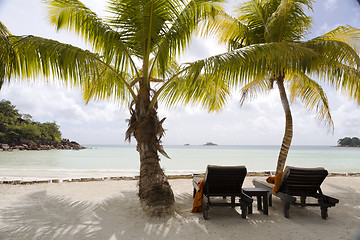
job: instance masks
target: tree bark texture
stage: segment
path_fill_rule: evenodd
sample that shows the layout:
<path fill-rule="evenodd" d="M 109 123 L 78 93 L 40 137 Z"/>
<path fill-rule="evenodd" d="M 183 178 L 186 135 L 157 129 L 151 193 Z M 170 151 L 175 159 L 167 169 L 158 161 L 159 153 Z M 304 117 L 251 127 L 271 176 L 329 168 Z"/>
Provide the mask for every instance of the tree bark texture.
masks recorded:
<path fill-rule="evenodd" d="M 278 87 L 282 104 L 285 114 L 285 131 L 281 147 L 278 158 L 277 166 L 276 170 L 276 174 L 277 174 L 284 170 L 285 164 L 290 147 L 293 135 L 293 125 L 292 116 L 290 108 L 289 103 L 284 86 L 284 76 L 279 76 L 276 80 Z"/>
<path fill-rule="evenodd" d="M 137 150 L 140 156 L 139 196 L 143 209 L 151 215 L 156 216 L 164 216 L 172 212 L 174 203 L 174 196 L 172 190 L 165 174 L 160 166 L 159 161 L 158 149 L 160 146 L 160 139 L 164 131 L 158 118 L 156 109 L 150 107 L 150 87 L 146 84 L 140 82 L 140 87 L 137 100 L 134 111 L 130 110 L 132 114 L 129 125 L 129 130 L 134 136 L 137 141 Z"/>

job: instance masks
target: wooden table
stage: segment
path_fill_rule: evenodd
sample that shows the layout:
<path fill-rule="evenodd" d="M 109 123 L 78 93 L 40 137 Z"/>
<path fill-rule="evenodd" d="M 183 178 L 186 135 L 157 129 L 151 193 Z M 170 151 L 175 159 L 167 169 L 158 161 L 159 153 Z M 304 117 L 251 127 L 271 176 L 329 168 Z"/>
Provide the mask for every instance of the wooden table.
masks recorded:
<path fill-rule="evenodd" d="M 243 192 L 247 195 L 252 197 L 255 196 L 257 197 L 257 207 L 259 211 L 263 211 L 263 214 L 268 215 L 269 197 L 271 196 L 271 192 L 268 191 L 268 190 L 261 188 L 243 188 Z M 251 214 L 252 214 L 252 203 L 248 208 L 248 213 Z"/>

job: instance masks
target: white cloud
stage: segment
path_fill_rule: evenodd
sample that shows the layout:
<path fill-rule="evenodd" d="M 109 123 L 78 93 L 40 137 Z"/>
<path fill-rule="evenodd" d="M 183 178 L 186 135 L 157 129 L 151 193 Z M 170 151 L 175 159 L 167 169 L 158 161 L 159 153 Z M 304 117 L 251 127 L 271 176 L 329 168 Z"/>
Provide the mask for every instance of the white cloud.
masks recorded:
<path fill-rule="evenodd" d="M 326 11 L 332 12 L 332 11 L 336 10 L 336 9 L 338 6 L 338 0 L 325 0 L 324 2 L 323 0 L 323 5 Z"/>

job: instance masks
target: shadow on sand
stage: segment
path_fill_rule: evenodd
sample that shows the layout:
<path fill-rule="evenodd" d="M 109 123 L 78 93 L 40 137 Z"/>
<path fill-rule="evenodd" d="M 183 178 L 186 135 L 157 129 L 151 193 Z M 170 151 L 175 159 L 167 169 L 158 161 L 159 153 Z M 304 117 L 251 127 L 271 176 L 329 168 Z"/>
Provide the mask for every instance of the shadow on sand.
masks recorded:
<path fill-rule="evenodd" d="M 181 231 L 186 228 L 186 232 L 206 232 L 206 230 L 199 222 L 200 215 L 191 215 L 190 208 L 192 205 L 192 198 L 191 194 L 185 194 L 177 197 L 176 202 L 176 210 L 174 214 L 164 219 L 151 218 L 146 216 L 142 210 L 135 191 L 123 192 L 122 196 L 107 199 L 100 203 L 96 203 L 84 201 L 75 201 L 64 197 L 48 195 L 46 191 L 41 191 L 24 196 L 22 200 L 11 206 L 0 210 L 0 239 L 14 239 L 18 240 L 41 239 L 92 239 L 96 240 L 103 239 L 115 240 L 120 239 L 159 239 L 164 238 L 169 239 L 181 237 L 184 231 Z"/>
<path fill-rule="evenodd" d="M 146 239 L 193 239 L 224 238 L 223 234 L 235 238 L 240 232 L 243 236 L 254 237 L 263 235 L 276 236 L 283 231 L 282 227 L 286 226 L 286 230 L 295 234 L 298 230 L 298 226 L 310 225 L 313 231 L 319 230 L 322 236 L 330 228 L 339 225 L 338 219 L 334 217 L 324 222 L 319 215 L 318 211 L 313 211 L 309 209 L 292 208 L 293 218 L 285 219 L 282 215 L 282 206 L 280 201 L 274 200 L 269 217 L 258 212 L 242 220 L 239 209 L 225 208 L 212 208 L 209 213 L 210 220 L 206 221 L 202 219 L 202 213 L 190 213 L 192 205 L 192 194 L 187 193 L 176 196 L 176 202 L 175 213 L 167 218 L 160 219 L 147 217 L 141 208 L 135 189 L 134 191 L 122 192 L 122 195 L 113 198 L 109 198 L 99 203 L 84 201 L 77 201 L 59 196 L 49 195 L 45 190 L 26 195 L 22 200 L 6 208 L 0 209 L 0 240 L 14 239 L 19 240 L 42 239 L 91 240 Z M 286 221 L 285 225 L 277 223 Z"/>

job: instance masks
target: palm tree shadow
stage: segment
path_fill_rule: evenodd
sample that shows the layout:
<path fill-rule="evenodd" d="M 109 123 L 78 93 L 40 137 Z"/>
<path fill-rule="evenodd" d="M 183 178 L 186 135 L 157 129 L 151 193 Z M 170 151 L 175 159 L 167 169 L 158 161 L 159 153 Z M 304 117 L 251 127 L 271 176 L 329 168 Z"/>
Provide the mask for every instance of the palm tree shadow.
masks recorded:
<path fill-rule="evenodd" d="M 198 216 L 191 215 L 192 198 L 192 194 L 185 194 L 176 196 L 176 204 L 174 214 L 164 218 L 152 218 L 145 215 L 141 207 L 135 192 L 127 193 L 127 198 L 115 198 L 109 199 L 95 209 L 95 213 L 99 220 L 98 229 L 89 239 L 173 239 L 185 239 L 188 237 L 187 232 L 196 231 L 206 231 L 200 223 L 199 225 Z M 183 230 L 186 229 L 186 234 Z"/>
<path fill-rule="evenodd" d="M 0 229 L 0 236 L 6 239 L 36 239 L 40 238 L 45 239 L 73 239 L 76 235 L 85 236 L 91 235 L 94 223 L 90 220 L 95 217 L 92 210 L 94 207 L 92 204 L 87 202 L 74 201 L 56 196 L 49 196 L 45 190 L 27 195 L 22 201 L 16 204 L 1 210 L 0 217 L 3 223 Z"/>
<path fill-rule="evenodd" d="M 190 210 L 192 199 L 191 194 L 177 196 L 177 200 L 175 212 L 173 215 L 163 219 L 152 218 L 145 215 L 139 203 L 136 191 L 123 192 L 123 195 L 107 199 L 101 203 L 96 203 L 84 201 L 77 201 L 59 196 L 54 196 L 48 195 L 46 191 L 42 191 L 30 194 L 13 205 L 1 210 L 0 215 L 0 239 L 15 239 L 19 240 L 38 239 L 106 239 L 138 239 L 142 238 L 151 239 L 186 237 L 185 232 L 180 230 L 194 228 L 193 231 L 206 231 L 199 222 L 199 217 L 195 215 L 191 215 Z"/>

